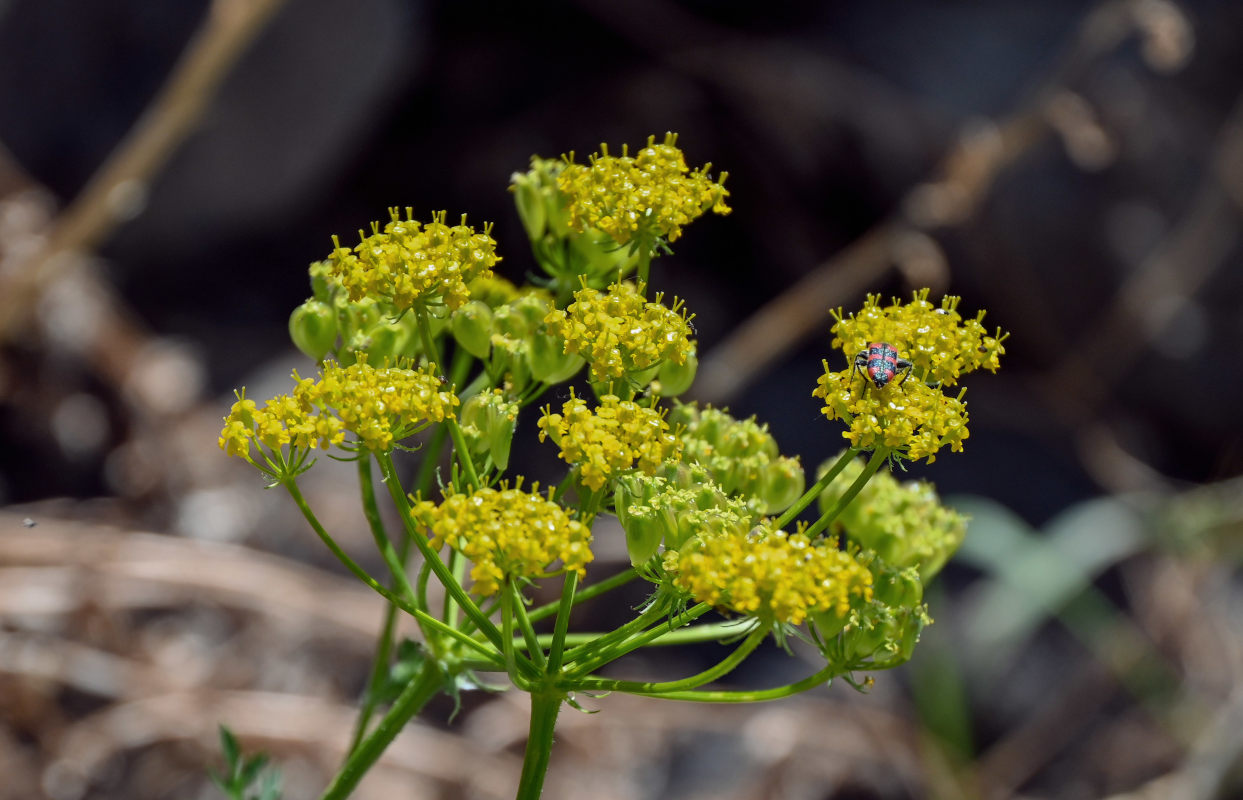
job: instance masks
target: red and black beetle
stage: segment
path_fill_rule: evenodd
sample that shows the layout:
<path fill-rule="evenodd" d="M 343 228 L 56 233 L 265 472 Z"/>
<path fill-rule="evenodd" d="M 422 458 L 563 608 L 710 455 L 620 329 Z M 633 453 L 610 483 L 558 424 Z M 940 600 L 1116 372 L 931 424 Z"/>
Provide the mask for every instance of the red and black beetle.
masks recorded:
<path fill-rule="evenodd" d="M 873 342 L 868 344 L 867 349 L 860 352 L 854 358 L 852 372 L 860 370 L 879 389 L 883 389 L 895 376 L 899 371 L 904 373 L 899 385 L 905 382 L 914 366 L 911 361 L 901 358 L 893 346 L 885 342 Z"/>

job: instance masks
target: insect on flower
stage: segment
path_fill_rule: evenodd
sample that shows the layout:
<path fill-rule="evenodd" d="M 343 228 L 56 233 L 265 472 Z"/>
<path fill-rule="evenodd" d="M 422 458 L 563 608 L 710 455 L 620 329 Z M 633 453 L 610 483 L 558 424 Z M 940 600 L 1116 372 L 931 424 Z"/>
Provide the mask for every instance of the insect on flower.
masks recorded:
<path fill-rule="evenodd" d="M 891 345 L 885 342 L 873 342 L 868 344 L 867 349 L 859 352 L 854 359 L 852 367 L 852 376 L 855 371 L 862 372 L 879 389 L 883 389 L 895 376 L 898 372 L 905 372 L 898 386 L 908 378 L 913 367 L 913 363 L 900 357 L 897 350 Z"/>

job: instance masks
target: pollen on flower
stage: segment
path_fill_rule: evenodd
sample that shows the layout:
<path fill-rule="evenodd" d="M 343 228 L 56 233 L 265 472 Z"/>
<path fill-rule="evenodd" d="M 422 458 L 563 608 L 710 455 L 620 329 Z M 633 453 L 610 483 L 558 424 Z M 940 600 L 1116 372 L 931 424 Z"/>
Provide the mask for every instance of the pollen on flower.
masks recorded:
<path fill-rule="evenodd" d="M 683 153 L 676 145 L 677 134 L 668 133 L 659 144 L 652 135 L 645 146 L 632 157 L 624 144 L 621 156 L 609 156 L 607 145 L 601 145 L 601 153 L 592 155 L 587 165 L 574 163 L 571 153 L 557 179 L 557 186 L 569 199 L 570 227 L 580 231 L 590 227 L 606 232 L 619 244 L 627 244 L 645 225 L 652 234 L 673 241 L 679 238 L 683 227 L 710 209 L 721 215 L 731 211 L 724 199 L 730 194 L 723 186 L 726 172 L 715 182 L 709 175 L 710 163 L 694 171 L 688 169 Z"/>
<path fill-rule="evenodd" d="M 618 379 L 652 368 L 667 360 L 684 365 L 688 353 L 693 350 L 688 316 L 680 301 L 675 299 L 671 308 L 662 304 L 659 293 L 653 302 L 646 301 L 642 289 L 629 282 L 617 282 L 604 293 L 587 286 L 574 293 L 575 301 L 564 310 L 553 309 L 544 319 L 550 333 L 565 340 L 564 353 L 581 354 L 590 364 L 593 379 L 600 382 Z"/>
<path fill-rule="evenodd" d="M 473 591 L 482 596 L 495 595 L 506 578 L 540 578 L 565 570 L 585 575 L 585 565 L 592 560 L 590 528 L 569 516 L 559 505 L 535 491 L 522 491 L 520 480 L 515 488 L 484 488 L 469 494 L 448 494 L 439 505 L 426 500 L 415 501 L 413 515 L 429 529 L 432 546 L 438 548 L 446 544 L 462 553 L 472 561 Z M 551 570 L 556 561 L 562 562 L 560 570 Z"/>
<path fill-rule="evenodd" d="M 775 530 L 763 523 L 745 534 L 700 535 L 692 539 L 672 557 L 667 552 L 664 562 L 676 585 L 691 594 L 696 600 L 771 623 L 799 624 L 812 614 L 831 611 L 844 616 L 855 600 L 871 600 L 872 574 L 849 553 L 837 549 L 833 541 L 821 539 L 811 540 L 804 534 Z"/>
<path fill-rule="evenodd" d="M 453 310 L 464 304 L 470 297 L 469 282 L 492 277 L 492 267 L 501 259 L 495 253 L 496 243 L 490 235 L 490 224 L 481 233 L 466 225 L 464 215 L 460 225 L 450 226 L 445 223 L 445 212 L 436 213 L 430 222 L 423 224 L 413 220 L 410 207 L 402 219 L 396 208 L 391 208 L 389 221 L 381 231 L 378 223 L 373 223 L 371 236 L 360 231 L 361 242 L 351 249 L 340 245 L 334 236 L 334 248 L 328 259 L 329 273 L 348 291 L 350 300 L 356 302 L 365 297 L 386 301 L 401 311 L 436 298 Z"/>
<path fill-rule="evenodd" d="M 624 401 L 613 395 L 605 395 L 595 409 L 590 409 L 582 399 L 574 396 L 564 404 L 560 414 L 553 413 L 550 406 L 546 406 L 538 423 L 540 441 L 550 437 L 560 448 L 560 457 L 568 463 L 579 467 L 582 483 L 593 490 L 600 490 L 612 477 L 634 467 L 649 475 L 654 474 L 665 460 L 679 460 L 682 446 L 680 439 L 672 432 L 662 413 L 630 401 Z"/>

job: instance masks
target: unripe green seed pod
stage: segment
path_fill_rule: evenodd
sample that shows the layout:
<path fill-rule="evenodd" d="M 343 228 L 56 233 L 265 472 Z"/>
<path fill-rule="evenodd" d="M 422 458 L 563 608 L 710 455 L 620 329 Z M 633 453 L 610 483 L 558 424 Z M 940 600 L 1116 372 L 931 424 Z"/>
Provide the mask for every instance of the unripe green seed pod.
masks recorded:
<path fill-rule="evenodd" d="M 490 352 L 493 321 L 492 309 L 485 303 L 473 299 L 454 311 L 451 318 L 451 330 L 456 341 L 473 356 L 482 359 L 487 357 Z"/>
<path fill-rule="evenodd" d="M 411 332 L 402 322 L 382 321 L 369 329 L 365 334 L 368 344 L 364 347 L 369 357 L 367 362 L 373 365 L 394 364 L 399 356 L 403 355 L 411 340 Z"/>
<path fill-rule="evenodd" d="M 532 173 L 516 173 L 511 177 L 516 209 L 530 240 L 534 241 L 542 238 L 547 229 L 546 199 L 536 178 Z"/>
<path fill-rule="evenodd" d="M 320 362 L 331 351 L 336 341 L 337 328 L 334 310 L 325 303 L 311 298 L 295 309 L 289 318 L 289 334 L 295 346 L 310 358 Z"/>
<path fill-rule="evenodd" d="M 782 457 L 764 464 L 760 469 L 760 478 L 758 496 L 765 502 L 765 513 L 774 514 L 783 511 L 800 498 L 805 490 L 806 482 L 804 472 L 797 458 Z"/>
<path fill-rule="evenodd" d="M 695 351 L 691 350 L 687 355 L 684 364 L 678 364 L 668 359 L 662 364 L 657 377 L 660 384 L 660 395 L 667 397 L 675 397 L 687 391 L 691 386 L 697 373 L 698 361 Z"/>
<path fill-rule="evenodd" d="M 922 602 L 923 588 L 916 569 L 897 570 L 886 570 L 875 573 L 873 586 L 874 596 L 877 601 L 893 609 L 912 609 Z"/>
<path fill-rule="evenodd" d="M 577 354 L 564 352 L 564 340 L 538 331 L 531 335 L 529 343 L 528 360 L 532 375 L 539 381 L 551 384 L 561 383 L 573 377 L 585 365 L 585 360 Z"/>

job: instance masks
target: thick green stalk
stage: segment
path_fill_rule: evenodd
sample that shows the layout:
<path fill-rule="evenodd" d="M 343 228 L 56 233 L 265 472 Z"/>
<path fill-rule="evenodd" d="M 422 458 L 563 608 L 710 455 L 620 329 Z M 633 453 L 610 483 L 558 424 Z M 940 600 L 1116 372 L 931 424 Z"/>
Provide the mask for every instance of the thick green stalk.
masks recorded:
<path fill-rule="evenodd" d="M 523 768 L 515 800 L 536 800 L 540 797 L 551 753 L 556 721 L 562 702 L 562 695 L 557 691 L 546 691 L 531 692 L 531 711 L 529 733 L 524 759 Z"/>
<path fill-rule="evenodd" d="M 805 532 L 808 537 L 815 537 L 826 529 L 854 499 L 872 477 L 885 462 L 892 451 L 888 448 L 878 447 L 873 453 L 863 471 L 845 492 L 838 499 L 832 508 L 822 516 L 809 528 Z"/>
<path fill-rule="evenodd" d="M 322 795 L 319 800 L 341 800 L 349 796 L 369 769 L 373 766 L 387 747 L 409 721 L 441 687 L 443 678 L 435 663 L 429 660 L 417 676 L 410 681 L 375 728 L 350 755 L 346 762 Z"/>

